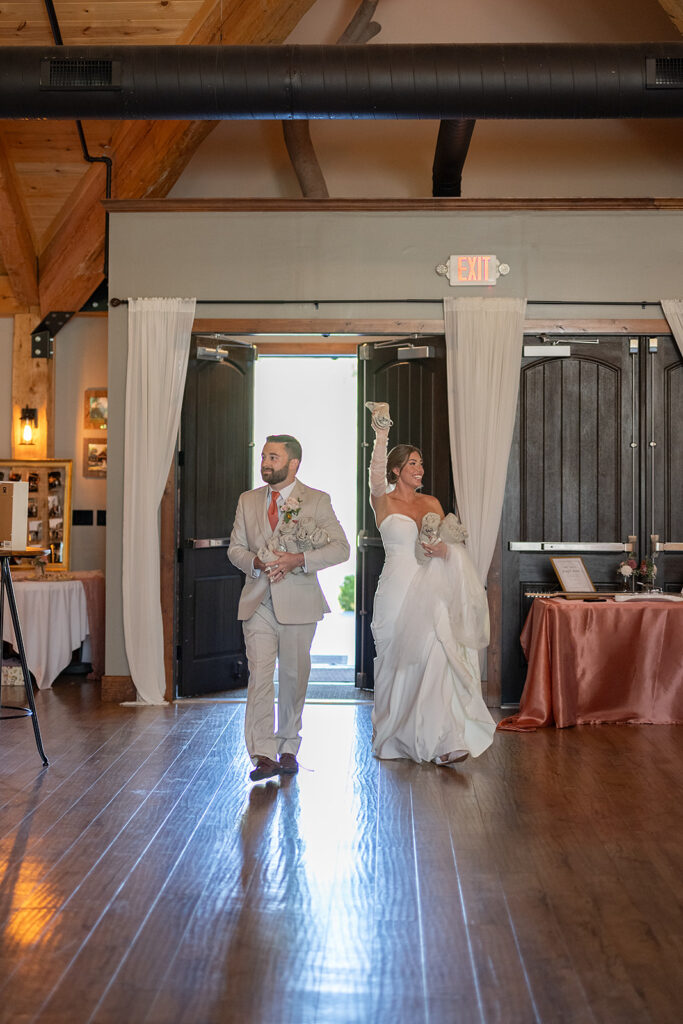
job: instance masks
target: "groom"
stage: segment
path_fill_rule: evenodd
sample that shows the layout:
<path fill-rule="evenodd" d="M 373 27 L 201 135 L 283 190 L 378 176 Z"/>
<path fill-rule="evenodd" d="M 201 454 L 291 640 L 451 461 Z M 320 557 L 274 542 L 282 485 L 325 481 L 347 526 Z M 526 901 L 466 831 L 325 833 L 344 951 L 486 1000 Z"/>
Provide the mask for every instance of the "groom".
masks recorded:
<path fill-rule="evenodd" d="M 349 557 L 349 543 L 333 511 L 329 495 L 300 483 L 295 476 L 302 458 L 302 447 L 294 437 L 285 434 L 268 436 L 261 455 L 261 475 L 266 485 L 243 493 L 239 499 L 227 558 L 247 576 L 237 611 L 242 621 L 249 669 L 245 730 L 246 747 L 255 766 L 249 777 L 254 782 L 280 774 L 295 774 L 298 770 L 297 753 L 299 748 L 302 713 L 310 671 L 310 648 L 318 621 L 330 610 L 317 580 L 317 571 L 342 562 Z M 309 533 L 314 531 L 320 546 L 307 550 L 279 550 L 278 539 L 284 529 L 288 539 L 294 537 L 299 522 L 305 518 Z M 278 662 L 278 730 L 274 730 L 274 673 L 276 658 Z M 272 539 L 271 550 L 266 555 L 266 547 Z"/>

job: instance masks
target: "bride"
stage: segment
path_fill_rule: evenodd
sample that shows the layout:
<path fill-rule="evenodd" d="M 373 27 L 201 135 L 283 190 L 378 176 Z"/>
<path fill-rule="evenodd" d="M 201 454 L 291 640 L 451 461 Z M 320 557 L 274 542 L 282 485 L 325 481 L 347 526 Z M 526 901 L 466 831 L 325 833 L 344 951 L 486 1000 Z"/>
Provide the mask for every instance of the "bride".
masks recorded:
<path fill-rule="evenodd" d="M 447 766 L 481 754 L 492 743 L 495 725 L 482 699 L 477 649 L 487 646 L 489 635 L 488 607 L 485 593 L 462 542 L 446 543 L 441 539 L 420 545 L 425 556 L 418 558 L 416 547 L 425 514 L 435 512 L 442 521 L 444 512 L 437 498 L 419 493 L 424 470 L 420 450 L 410 445 L 397 445 L 386 455 L 390 422 L 387 403 L 370 403 L 375 440 L 370 467 L 370 499 L 385 550 L 385 561 L 375 596 L 372 630 L 376 648 L 373 723 L 373 752 L 380 758 L 408 758 Z"/>

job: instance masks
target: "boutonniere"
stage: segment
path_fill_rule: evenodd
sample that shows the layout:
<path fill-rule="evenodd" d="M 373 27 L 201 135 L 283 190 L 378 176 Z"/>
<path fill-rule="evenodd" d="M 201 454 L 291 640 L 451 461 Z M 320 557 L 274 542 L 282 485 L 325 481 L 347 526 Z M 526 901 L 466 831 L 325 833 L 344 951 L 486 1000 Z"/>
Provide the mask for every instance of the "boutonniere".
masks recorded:
<path fill-rule="evenodd" d="M 297 521 L 302 508 L 302 500 L 300 496 L 292 494 L 284 501 L 281 507 L 281 521 L 288 523 Z"/>

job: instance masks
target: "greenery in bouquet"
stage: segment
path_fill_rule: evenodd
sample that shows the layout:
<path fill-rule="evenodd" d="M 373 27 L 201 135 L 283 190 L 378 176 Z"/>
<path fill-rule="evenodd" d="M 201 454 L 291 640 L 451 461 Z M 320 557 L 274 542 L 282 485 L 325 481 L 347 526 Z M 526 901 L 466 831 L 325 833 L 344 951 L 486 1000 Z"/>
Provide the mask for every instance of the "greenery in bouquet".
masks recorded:
<path fill-rule="evenodd" d="M 636 572 L 638 579 L 643 581 L 653 583 L 657 573 L 657 568 L 654 556 L 649 556 L 642 559 Z"/>

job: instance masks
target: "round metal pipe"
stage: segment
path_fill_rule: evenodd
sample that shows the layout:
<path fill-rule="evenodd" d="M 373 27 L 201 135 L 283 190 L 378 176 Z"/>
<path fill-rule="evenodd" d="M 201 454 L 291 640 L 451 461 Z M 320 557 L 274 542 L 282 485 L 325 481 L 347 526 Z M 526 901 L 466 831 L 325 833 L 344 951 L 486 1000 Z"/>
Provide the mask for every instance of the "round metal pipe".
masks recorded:
<path fill-rule="evenodd" d="M 291 46 L 124 46 L 0 47 L 0 118 L 217 119 L 361 118 L 366 119 L 654 118 L 683 116 L 683 42 L 623 44 L 551 44 Z"/>

